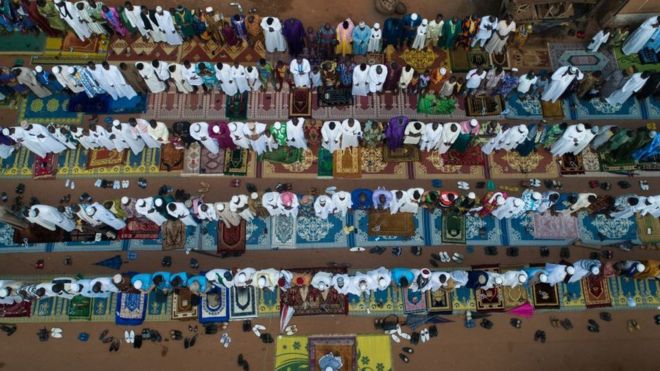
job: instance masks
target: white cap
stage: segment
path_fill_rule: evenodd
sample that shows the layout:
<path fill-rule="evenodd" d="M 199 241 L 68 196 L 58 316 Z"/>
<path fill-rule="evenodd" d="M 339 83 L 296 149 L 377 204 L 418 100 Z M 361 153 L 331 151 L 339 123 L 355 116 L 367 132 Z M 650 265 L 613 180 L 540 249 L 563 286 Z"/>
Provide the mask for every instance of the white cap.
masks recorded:
<path fill-rule="evenodd" d="M 273 125 L 274 128 L 279 129 L 281 127 L 281 123 L 279 122 L 275 122 Z"/>
<path fill-rule="evenodd" d="M 600 273 L 600 269 L 596 266 L 592 266 L 590 269 L 590 272 L 594 275 L 598 275 Z"/>
<path fill-rule="evenodd" d="M 416 13 L 412 13 L 411 15 L 411 19 L 413 20 L 417 20 L 418 18 L 418 14 Z"/>
<path fill-rule="evenodd" d="M 78 284 L 73 284 L 69 283 L 67 292 L 68 291 L 75 293 L 79 292 L 80 290 L 80 285 Z"/>
<path fill-rule="evenodd" d="M 41 73 L 43 71 L 43 67 L 39 65 L 37 65 L 36 67 L 35 65 L 35 70 L 36 72 Z"/>
<path fill-rule="evenodd" d="M 540 200 L 542 197 L 541 193 L 537 192 L 533 192 L 532 194 L 532 198 L 536 200 Z"/>
<path fill-rule="evenodd" d="M 525 283 L 527 281 L 527 277 L 526 275 L 521 273 L 521 274 L 518 275 L 518 281 L 521 283 Z"/>
<path fill-rule="evenodd" d="M 420 273 L 421 273 L 422 277 L 426 278 L 430 277 L 431 273 L 429 269 L 425 268 L 423 268 Z"/>
<path fill-rule="evenodd" d="M 548 281 L 547 280 L 548 278 L 546 273 L 540 273 L 539 276 L 539 280 L 544 283 Z"/>
<path fill-rule="evenodd" d="M 218 125 L 214 125 L 212 128 L 212 131 L 217 134 L 218 133 L 220 132 L 219 126 Z"/>
<path fill-rule="evenodd" d="M 205 11 L 208 13 L 214 12 L 213 11 L 213 7 L 209 7 L 211 6 L 207 7 L 206 7 Z"/>
<path fill-rule="evenodd" d="M 386 281 L 384 277 L 380 277 L 378 281 L 378 286 L 382 288 L 386 287 L 385 284 Z"/>
<path fill-rule="evenodd" d="M 326 289 L 326 285 L 325 282 L 321 281 L 323 282 L 319 282 L 319 288 L 320 290 L 324 290 Z"/>
<path fill-rule="evenodd" d="M 236 280 L 240 283 L 245 283 L 246 281 L 246 276 L 244 272 L 242 272 L 237 275 Z"/>
<path fill-rule="evenodd" d="M 254 200 L 258 199 L 259 196 L 257 192 L 253 192 L 250 194 L 250 198 Z"/>
<path fill-rule="evenodd" d="M 162 206 L 163 204 L 163 200 L 160 198 L 158 198 L 154 200 L 154 205 L 158 207 Z"/>
<path fill-rule="evenodd" d="M 61 68 L 59 66 L 56 66 L 52 67 L 51 71 L 54 73 L 58 73 L 61 72 Z"/>
<path fill-rule="evenodd" d="M 578 124 L 576 125 L 578 126 L 576 126 L 579 131 L 581 131 L 585 130 L 585 128 L 584 124 L 580 123 Z"/>
<path fill-rule="evenodd" d="M 575 273 L 575 271 L 574 267 L 570 266 L 567 266 L 566 268 L 566 272 L 571 275 Z"/>
<path fill-rule="evenodd" d="M 495 283 L 499 285 L 501 285 L 503 283 L 503 279 L 501 277 L 497 276 L 496 278 L 495 276 Z"/>
<path fill-rule="evenodd" d="M 468 198 L 470 199 L 474 199 L 476 198 L 476 194 L 473 192 L 469 192 L 468 194 Z"/>
<path fill-rule="evenodd" d="M 123 196 L 121 199 L 121 203 L 124 204 L 128 204 L 129 202 L 129 198 L 127 196 Z"/>
<path fill-rule="evenodd" d="M 4 297 L 8 296 L 9 292 L 7 289 L 8 288 L 3 288 L 1 289 L 0 290 L 0 297 L 4 298 Z"/>
<path fill-rule="evenodd" d="M 360 27 L 365 27 L 366 25 L 367 24 L 363 21 L 360 21 L 358 25 Z"/>
<path fill-rule="evenodd" d="M 510 70 L 513 72 L 518 72 L 519 71 L 518 68 L 514 67 Z"/>
<path fill-rule="evenodd" d="M 636 270 L 641 273 L 642 272 L 645 270 L 645 265 L 641 263 L 637 263 L 636 266 Z"/>
<path fill-rule="evenodd" d="M 441 67 L 440 70 L 441 75 L 445 75 L 447 73 L 447 69 L 445 67 Z"/>
<path fill-rule="evenodd" d="M 496 204 L 499 206 L 503 205 L 505 202 L 505 200 L 501 195 L 496 198 Z"/>
<path fill-rule="evenodd" d="M 75 72 L 75 68 L 71 66 L 67 68 L 67 72 L 70 74 L 73 74 Z"/>
<path fill-rule="evenodd" d="M 523 205 L 523 201 L 521 199 L 516 198 L 513 202 L 514 206 L 519 207 Z"/>
<path fill-rule="evenodd" d="M 122 281 L 122 275 L 120 274 L 115 274 L 112 279 L 113 283 L 118 284 Z"/>
<path fill-rule="evenodd" d="M 378 29 L 380 28 L 380 24 L 379 23 L 375 23 L 373 27 L 373 28 Z"/>
<path fill-rule="evenodd" d="M 216 276 L 211 272 L 207 272 L 205 275 L 205 277 L 208 281 L 213 282 L 216 280 Z"/>
<path fill-rule="evenodd" d="M 422 22 L 423 25 L 427 25 L 428 24 L 428 20 L 427 19 L 423 19 Z"/>
<path fill-rule="evenodd" d="M 138 280 L 133 283 L 134 288 L 140 290 L 142 287 L 143 286 L 142 281 Z"/>
<path fill-rule="evenodd" d="M 265 287 L 267 282 L 265 277 L 262 276 L 258 278 L 257 284 L 259 288 L 263 288 Z"/>
<path fill-rule="evenodd" d="M 475 119 L 471 119 L 469 123 L 471 125 L 469 126 L 476 127 L 479 123 L 478 124 L 478 120 Z"/>
<path fill-rule="evenodd" d="M 360 281 L 359 284 L 359 288 L 362 290 L 366 290 L 367 286 L 366 282 L 364 281 Z"/>
<path fill-rule="evenodd" d="M 157 12 L 162 12 L 163 10 L 164 9 L 160 6 L 157 6 L 156 9 Z"/>
<path fill-rule="evenodd" d="M 122 123 L 118 120 L 116 119 L 112 121 L 112 125 L 115 126 L 121 125 L 119 124 Z"/>

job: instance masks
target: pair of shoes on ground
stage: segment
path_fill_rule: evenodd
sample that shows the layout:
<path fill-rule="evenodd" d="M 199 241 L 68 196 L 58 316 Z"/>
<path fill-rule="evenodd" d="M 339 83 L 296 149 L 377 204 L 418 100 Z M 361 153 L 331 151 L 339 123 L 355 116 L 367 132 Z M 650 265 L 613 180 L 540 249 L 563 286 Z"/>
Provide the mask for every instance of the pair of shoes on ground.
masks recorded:
<path fill-rule="evenodd" d="M 65 181 L 65 188 L 74 189 L 75 189 L 75 182 L 73 180 L 67 179 Z"/>
<path fill-rule="evenodd" d="M 134 330 L 129 330 L 131 331 L 126 330 L 124 333 L 126 343 L 127 343 L 131 344 L 135 342 L 135 334 Z"/>
<path fill-rule="evenodd" d="M 403 347 L 402 349 L 402 353 L 399 354 L 399 358 L 405 363 L 409 363 L 410 359 L 408 355 L 414 353 L 414 349 L 410 347 Z"/>
<path fill-rule="evenodd" d="M 285 328 L 285 334 L 289 336 L 294 335 L 298 330 L 296 325 L 290 325 Z"/>
<path fill-rule="evenodd" d="M 62 332 L 63 332 L 61 328 L 51 328 L 50 336 L 57 339 L 62 338 L 63 336 Z"/>
<path fill-rule="evenodd" d="M 470 188 L 470 184 L 464 181 L 458 181 L 457 183 L 457 187 L 462 190 L 469 190 Z"/>

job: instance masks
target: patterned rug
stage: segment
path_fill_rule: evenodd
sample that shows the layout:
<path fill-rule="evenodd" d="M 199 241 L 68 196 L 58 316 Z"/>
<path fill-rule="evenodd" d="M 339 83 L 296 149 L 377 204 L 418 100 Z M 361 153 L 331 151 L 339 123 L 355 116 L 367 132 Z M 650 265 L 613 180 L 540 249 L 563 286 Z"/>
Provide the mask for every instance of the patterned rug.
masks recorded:
<path fill-rule="evenodd" d="M 320 370 L 319 361 L 322 357 L 330 353 L 341 358 L 343 366 L 342 369 L 351 370 L 356 370 L 358 361 L 361 355 L 356 351 L 356 338 L 353 336 L 310 336 L 308 339 L 309 363 L 309 370 Z"/>
<path fill-rule="evenodd" d="M 389 210 L 381 211 L 373 210 L 368 213 L 368 234 L 371 236 L 394 236 L 407 238 L 411 237 L 415 234 L 414 215 L 410 213 L 391 214 Z"/>
<path fill-rule="evenodd" d="M 318 148 L 317 173 L 317 177 L 322 178 L 327 178 L 332 177 L 333 173 L 333 157 L 332 153 L 324 148 L 320 147 Z"/>
<path fill-rule="evenodd" d="M 400 66 L 411 65 L 417 73 L 423 73 L 426 69 L 431 70 L 438 67 L 450 65 L 449 54 L 446 50 L 441 50 L 438 52 L 428 49 L 419 50 L 406 48 L 401 54 L 396 53 L 394 56 L 394 60 L 398 62 Z"/>
<path fill-rule="evenodd" d="M 404 306 L 404 314 L 411 314 L 425 312 L 427 311 L 426 301 L 425 294 L 420 291 L 413 291 L 406 287 L 402 288 L 402 294 Z"/>
<path fill-rule="evenodd" d="M 65 109 L 69 112 L 92 114 L 118 114 L 143 113 L 146 111 L 147 99 L 147 95 L 137 95 L 131 99 L 125 98 L 114 99 L 108 94 L 102 94 L 89 98 L 86 93 L 80 93 L 70 98 Z"/>
<path fill-rule="evenodd" d="M 408 164 L 404 162 L 395 163 L 393 162 L 386 162 L 383 158 L 383 150 L 379 147 L 360 147 L 361 173 L 361 177 L 364 178 L 389 179 L 407 179 L 409 175 Z"/>
<path fill-rule="evenodd" d="M 382 146 L 383 156 L 383 160 L 386 162 L 415 162 L 420 160 L 420 152 L 418 147 L 411 145 L 403 145 L 402 147 L 392 150 L 387 146 Z"/>
<path fill-rule="evenodd" d="M 629 120 L 636 119 L 643 120 L 643 112 L 642 107 L 638 99 L 634 98 L 628 100 L 622 104 L 618 104 L 612 105 L 599 99 L 593 99 L 588 101 L 578 100 L 573 97 L 570 99 L 575 108 L 575 117 L 572 119 L 585 120 L 609 120 L 624 119 Z M 566 117 L 573 117 L 567 105 L 564 108 Z"/>
<path fill-rule="evenodd" d="M 185 151 L 176 149 L 174 145 L 170 143 L 161 146 L 160 155 L 160 163 L 159 170 L 167 172 L 172 171 L 178 171 L 183 170 L 184 161 L 184 157 Z"/>
<path fill-rule="evenodd" d="M 26 99 L 22 99 L 21 105 L 19 113 L 19 122 L 25 120 L 32 123 L 51 124 L 62 124 L 79 125 L 82 121 L 82 113 L 69 112 L 67 109 L 69 101 L 69 96 L 65 94 L 55 94 L 45 98 L 39 98 L 33 94 L 29 94 Z"/>
<path fill-rule="evenodd" d="M 309 370 L 309 362 L 308 339 L 304 336 L 288 336 L 284 337 L 277 337 L 276 343 L 275 360 L 275 371 L 296 371 Z"/>
<path fill-rule="evenodd" d="M 223 168 L 224 175 L 239 176 L 246 176 L 248 172 L 248 163 L 250 162 L 251 152 L 246 149 L 235 149 L 237 150 L 226 149 L 224 155 L 224 170 Z M 201 157 L 200 162 L 200 166 L 204 166 L 204 159 L 205 158 Z M 202 148 L 202 153 L 203 155 L 204 148 Z M 201 173 L 201 167 L 200 170 Z"/>
<path fill-rule="evenodd" d="M 7 304 L 0 304 L 0 318 L 11 318 L 30 317 L 32 309 L 32 302 L 28 301 L 23 301 L 19 303 Z"/>
<path fill-rule="evenodd" d="M 558 100 L 554 102 L 548 101 L 540 101 L 542 115 L 544 119 L 555 120 L 561 120 L 565 117 L 572 117 L 569 105 L 563 105 L 562 100 Z M 568 113 L 564 112 L 569 109 Z"/>
<path fill-rule="evenodd" d="M 381 53 L 369 53 L 365 55 L 353 55 L 353 62 L 357 65 L 364 63 L 369 65 L 378 64 L 385 64 L 385 54 Z"/>
<path fill-rule="evenodd" d="M 541 102 L 540 100 L 531 98 L 525 99 L 521 99 L 517 92 L 512 92 L 505 102 L 508 112 L 505 116 L 509 119 L 539 119 L 543 118 L 543 114 Z"/>
<path fill-rule="evenodd" d="M 225 163 L 225 151 L 221 150 L 216 154 L 211 153 L 207 148 L 203 146 L 201 147 L 200 162 L 200 174 L 207 175 L 224 175 Z"/>
<path fill-rule="evenodd" d="M 453 314 L 451 295 L 451 291 L 441 290 L 433 291 L 426 291 L 426 307 L 428 312 L 436 314 Z"/>
<path fill-rule="evenodd" d="M 159 174 L 160 160 L 160 150 L 145 148 L 142 152 L 136 155 L 129 151 L 124 151 L 120 153 L 103 149 L 89 151 L 78 146 L 76 150 L 68 150 L 58 155 L 58 176 L 75 177 L 124 176 L 143 176 L 146 174 L 153 176 L 168 174 L 166 173 Z"/>
<path fill-rule="evenodd" d="M 243 288 L 233 286 L 230 290 L 231 299 L 229 300 L 230 304 L 230 318 L 235 319 L 239 319 L 252 318 L 257 316 L 257 305 L 256 301 L 255 288 L 250 286 Z"/>
<path fill-rule="evenodd" d="M 250 93 L 250 102 L 248 106 L 248 118 L 256 120 L 270 120 L 275 121 L 288 119 L 289 111 L 289 96 L 288 92 L 277 92 L 272 91 L 268 92 L 254 92 Z"/>
<path fill-rule="evenodd" d="M 76 295 L 73 299 L 69 300 L 68 312 L 69 320 L 85 320 L 89 321 L 91 318 L 91 309 L 92 299 L 81 295 Z"/>
<path fill-rule="evenodd" d="M 247 119 L 249 98 L 249 93 L 247 92 L 242 93 L 232 97 L 226 95 L 226 102 L 225 115 L 228 120 L 233 121 L 244 121 Z"/>
<path fill-rule="evenodd" d="M 35 155 L 33 163 L 33 179 L 43 180 L 44 179 L 54 179 L 57 172 L 57 167 L 58 163 L 57 158 L 57 154 L 48 153 L 45 158 Z"/>
<path fill-rule="evenodd" d="M 485 170 L 484 166 L 474 165 L 453 165 L 445 164 L 442 156 L 436 151 L 430 152 L 421 152 L 420 161 L 413 163 L 412 169 L 415 179 L 435 179 L 439 178 L 446 179 L 485 179 Z"/>
<path fill-rule="evenodd" d="M 634 67 L 637 72 L 642 72 L 647 71 L 652 72 L 660 70 L 658 64 L 644 64 L 641 62 L 638 54 L 624 55 L 621 48 L 616 47 L 618 48 L 614 48 L 614 55 L 619 68 L 623 70 Z"/>
<path fill-rule="evenodd" d="M 106 58 L 108 47 L 108 39 L 105 37 L 94 37 L 82 42 L 73 32 L 69 32 L 63 37 L 47 37 L 44 53 L 32 57 L 32 65 L 42 64 L 43 65 L 67 65 L 72 64 L 83 65 L 90 61 L 97 63 L 103 62 Z"/>
<path fill-rule="evenodd" d="M 443 244 L 466 244 L 466 220 L 464 215 L 448 212 L 442 214 L 442 228 L 441 232 Z"/>
<path fill-rule="evenodd" d="M 181 61 L 188 60 L 192 62 L 209 61 L 215 64 L 218 62 L 229 63 L 238 62 L 244 65 L 254 65 L 262 58 L 266 58 L 266 52 L 265 47 L 262 41 L 257 41 L 253 49 L 243 44 L 235 46 L 226 45 L 221 46 L 211 39 L 207 41 L 203 40 L 194 39 L 184 42 L 180 49 L 177 59 Z"/>
<path fill-rule="evenodd" d="M 455 150 L 449 150 L 448 152 L 441 154 L 442 159 L 445 164 L 450 165 L 459 165 L 476 166 L 478 165 L 483 166 L 485 163 L 485 158 L 480 146 L 475 145 L 470 147 L 464 152 L 459 152 Z"/>
<path fill-rule="evenodd" d="M 488 156 L 490 175 L 492 179 L 520 179 L 521 173 L 526 177 L 534 178 L 551 179 L 559 176 L 559 169 L 550 152 L 540 149 L 537 151 L 533 152 L 527 156 L 520 156 L 517 152 L 511 151 L 497 151 Z"/>
<path fill-rule="evenodd" d="M 31 34 L 27 34 L 17 31 L 0 35 L 0 55 L 26 55 L 41 54 L 46 46 L 46 33 Z"/>
<path fill-rule="evenodd" d="M 265 161 L 261 162 L 263 178 L 305 178 L 312 179 L 317 177 L 318 165 L 318 161 L 314 151 L 310 149 L 302 151 L 288 147 L 280 147 L 277 151 L 268 153 L 263 156 Z M 273 157 L 284 158 L 292 158 L 296 155 L 300 155 L 300 159 L 291 163 L 286 162 L 274 162 L 269 159 Z M 277 156 L 284 151 L 289 152 L 281 156 Z"/>
<path fill-rule="evenodd" d="M 126 150 L 119 152 L 115 150 L 112 151 L 103 148 L 99 149 L 89 150 L 88 155 L 88 159 L 86 168 L 89 169 L 121 167 L 125 165 L 128 155 L 128 151 Z"/>
<path fill-rule="evenodd" d="M 591 216 L 583 212 L 578 213 L 579 231 L 580 240 L 585 244 L 596 245 L 604 245 L 620 243 L 624 241 L 637 241 L 637 229 L 635 217 L 616 219 L 610 219 L 601 214 L 595 216 Z"/>
<path fill-rule="evenodd" d="M 281 294 L 280 308 L 286 305 L 295 309 L 294 316 L 317 315 L 348 314 L 348 300 L 347 296 L 339 294 L 333 287 L 325 292 L 323 292 L 311 286 L 294 286 L 290 288 L 284 293 Z M 316 272 L 321 271 L 332 273 L 346 273 L 346 269 L 336 268 L 327 268 L 317 269 L 312 268 L 308 269 L 292 269 L 294 276 L 294 283 L 297 276 L 309 281 Z"/>
<path fill-rule="evenodd" d="M 346 224 L 346 220 L 339 215 L 330 215 L 326 220 L 318 218 L 314 215 L 313 205 L 309 205 L 301 206 L 298 217 L 295 224 L 296 248 L 325 248 L 329 247 L 342 248 L 349 246 L 348 237 L 342 230 Z"/>
<path fill-rule="evenodd" d="M 502 289 L 504 300 L 504 305 L 506 310 L 516 307 L 525 303 L 529 302 L 529 293 L 527 287 L 523 285 L 518 286 L 514 287 L 503 286 Z"/>
<path fill-rule="evenodd" d="M 179 60 L 180 50 L 181 48 L 164 43 L 159 43 L 148 40 L 146 41 L 139 35 L 124 38 L 116 36 L 109 43 L 107 60 L 110 62 L 133 62 L 158 60 L 168 62 L 174 62 Z"/>
<path fill-rule="evenodd" d="M 496 95 L 494 96 L 471 96 L 467 97 L 466 102 L 466 114 L 469 116 L 496 116 L 501 114 L 503 110 L 503 104 L 501 96 Z"/>
<path fill-rule="evenodd" d="M 573 240 L 578 238 L 578 230 L 577 219 L 573 216 L 565 214 L 559 214 L 556 216 L 551 215 L 550 213 L 542 214 L 535 213 L 533 216 L 534 228 L 533 234 L 535 239 L 554 239 Z"/>
<path fill-rule="evenodd" d="M 465 112 L 460 109 L 456 109 L 451 115 L 434 115 L 418 113 L 417 108 L 418 96 L 406 94 L 400 92 L 399 94 L 386 93 L 354 99 L 353 105 L 341 107 L 319 107 L 318 100 L 313 97 L 313 110 L 312 117 L 319 120 L 328 120 L 346 117 L 352 117 L 359 120 L 381 120 L 386 121 L 395 116 L 403 115 L 413 119 L 425 120 L 431 118 L 465 118 Z"/>
<path fill-rule="evenodd" d="M 643 112 L 645 114 L 645 118 L 655 120 L 660 119 L 660 99 L 653 97 L 649 97 L 642 102 Z"/>
<path fill-rule="evenodd" d="M 168 91 L 157 94 L 149 94 L 147 104 L 147 111 L 142 117 L 146 119 L 196 121 L 197 120 L 222 120 L 227 119 L 226 114 L 226 96 L 216 89 L 212 90 L 210 94 L 204 94 L 202 90 L 196 94 L 180 94 L 172 88 Z"/>
<path fill-rule="evenodd" d="M 660 220 L 649 214 L 645 216 L 636 215 L 637 232 L 641 242 L 647 244 L 651 244 L 660 242 Z"/>
<path fill-rule="evenodd" d="M 355 210 L 353 213 L 353 225 L 357 228 L 357 233 L 352 236 L 353 240 L 352 246 L 370 247 L 375 246 L 420 246 L 427 245 L 426 240 L 427 230 L 423 211 L 413 215 L 412 224 L 412 235 L 410 235 L 410 225 L 408 221 L 400 219 L 405 214 L 399 214 L 398 225 L 395 225 L 396 221 L 386 216 L 382 216 L 387 219 L 390 224 L 391 230 L 384 232 L 383 227 L 378 225 L 376 218 L 371 217 L 371 213 L 363 210 Z M 403 218 L 408 218 L 407 213 Z M 398 233 L 394 236 L 390 233 Z M 392 215 L 385 212 L 382 214 Z"/>
<path fill-rule="evenodd" d="M 160 234 L 160 227 L 156 224 L 146 219 L 131 218 L 126 220 L 126 227 L 118 232 L 118 238 L 122 240 L 129 239 L 147 239 L 154 240 L 159 238 Z"/>
<path fill-rule="evenodd" d="M 532 70 L 551 69 L 550 56 L 546 46 L 540 47 L 527 46 L 521 49 L 515 48 L 508 48 L 507 52 L 508 54 L 508 58 L 512 65 L 524 72 L 527 70 Z"/>
<path fill-rule="evenodd" d="M 295 89 L 289 93 L 289 117 L 311 117 L 312 113 L 312 93 L 310 89 Z"/>
<path fill-rule="evenodd" d="M 477 311 L 481 312 L 504 311 L 504 293 L 501 287 L 496 286 L 490 289 L 479 289 L 474 291 Z M 500 273 L 500 269 L 496 266 L 473 266 L 472 269 L 476 269 Z"/>
<path fill-rule="evenodd" d="M 576 155 L 570 153 L 566 153 L 558 160 L 558 164 L 560 168 L 560 173 L 563 175 L 579 175 L 585 173 L 582 157 L 580 154 Z"/>
<path fill-rule="evenodd" d="M 489 54 L 483 50 L 479 49 L 480 48 L 467 50 L 463 48 L 458 48 L 449 52 L 449 58 L 451 62 L 451 68 L 453 72 L 468 72 L 469 70 L 478 66 L 482 66 L 485 68 L 492 66 Z"/>
<path fill-rule="evenodd" d="M 220 323 L 229 321 L 229 289 L 215 287 L 214 288 L 202 296 L 197 310 L 199 322 L 203 324 L 210 323 Z"/>
<path fill-rule="evenodd" d="M 361 178 L 361 167 L 360 148 L 355 147 L 342 150 L 338 150 L 333 153 L 333 176 L 337 178 Z"/>
<path fill-rule="evenodd" d="M 534 307 L 537 309 L 559 309 L 560 305 L 558 287 L 556 286 L 552 286 L 546 283 L 540 282 L 532 285 L 532 295 Z"/>
<path fill-rule="evenodd" d="M 536 225 L 533 215 L 528 213 L 518 218 L 505 219 L 503 222 L 504 226 L 503 228 L 505 232 L 504 237 L 504 245 L 511 246 L 568 246 L 576 238 L 568 239 L 558 239 L 554 238 L 546 239 L 540 239 L 536 237 Z"/>
<path fill-rule="evenodd" d="M 227 227 L 224 222 L 220 222 L 220 227 L 218 230 L 218 243 L 217 252 L 220 254 L 239 255 L 246 251 L 246 222 L 242 219 L 239 226 Z"/>
<path fill-rule="evenodd" d="M 606 279 L 601 275 L 590 275 L 582 280 L 582 289 L 586 307 L 589 308 L 612 307 L 612 301 L 607 277 Z"/>
<path fill-rule="evenodd" d="M 188 148 L 184 150 L 183 163 L 182 175 L 194 175 L 199 174 L 201 165 L 200 166 L 201 156 L 201 145 L 197 142 L 191 144 Z"/>
<path fill-rule="evenodd" d="M 583 43 L 549 43 L 548 48 L 551 66 L 553 71 L 562 66 L 571 65 L 577 67 L 583 72 L 600 71 L 606 76 L 618 68 L 614 55 L 610 51 L 605 48 L 601 48 L 600 51 L 594 53 L 587 51 Z"/>
<path fill-rule="evenodd" d="M 359 297 L 355 295 L 349 294 L 349 315 L 374 316 L 385 316 L 392 313 L 403 314 L 402 289 L 391 285 L 385 290 L 379 290 L 373 291 L 372 295 L 367 296 L 363 295 Z"/>
<path fill-rule="evenodd" d="M 32 164 L 36 155 L 35 155 L 26 148 L 23 147 L 15 151 L 6 159 L 0 159 L 1 168 L 1 177 L 29 178 L 33 176 L 33 169 Z"/>
<path fill-rule="evenodd" d="M 138 326 L 144 322 L 147 311 L 147 294 L 135 294 L 119 293 L 118 296 L 116 310 L 116 319 L 115 321 L 117 325 L 128 326 Z"/>

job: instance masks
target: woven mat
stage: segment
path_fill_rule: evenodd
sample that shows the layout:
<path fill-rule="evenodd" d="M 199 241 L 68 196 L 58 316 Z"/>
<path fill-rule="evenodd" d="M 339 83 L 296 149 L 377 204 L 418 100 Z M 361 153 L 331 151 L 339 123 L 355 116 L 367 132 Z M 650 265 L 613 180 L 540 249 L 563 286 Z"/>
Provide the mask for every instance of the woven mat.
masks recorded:
<path fill-rule="evenodd" d="M 337 178 L 361 178 L 361 168 L 360 149 L 356 147 L 340 150 L 338 150 L 333 153 L 333 176 Z"/>
<path fill-rule="evenodd" d="M 186 288 L 175 290 L 172 296 L 172 319 L 183 320 L 193 319 L 197 319 L 198 315 L 198 305 L 193 304 L 192 295 L 190 289 Z"/>
<path fill-rule="evenodd" d="M 348 299 L 346 295 L 341 295 L 332 287 L 324 293 L 310 285 L 295 286 L 282 293 L 280 299 L 280 307 L 282 308 L 286 305 L 295 309 L 294 316 L 315 315 L 348 314 Z M 340 268 L 324 268 L 320 269 L 312 268 L 307 269 L 294 269 L 290 270 L 294 273 L 294 283 L 299 276 L 305 282 L 309 282 L 315 273 L 321 270 L 327 272 L 335 274 L 346 273 L 346 269 Z"/>
<path fill-rule="evenodd" d="M 519 179 L 522 173 L 524 177 L 534 178 L 549 179 L 555 178 L 559 176 L 559 169 L 550 152 L 542 150 L 538 150 L 526 156 L 520 156 L 516 151 L 497 151 L 489 155 L 489 164 L 490 174 L 492 179 Z"/>
<path fill-rule="evenodd" d="M 88 154 L 87 169 L 105 168 L 120 167 L 126 164 L 128 156 L 128 150 L 126 150 L 119 152 L 115 150 L 111 151 L 104 148 L 89 150 Z"/>
<path fill-rule="evenodd" d="M 641 242 L 647 244 L 660 243 L 660 220 L 649 214 L 643 217 L 639 215 L 636 216 L 638 235 Z"/>
<path fill-rule="evenodd" d="M 601 275 L 590 275 L 582 280 L 582 289 L 586 307 L 589 308 L 612 307 L 612 301 L 609 287 L 608 280 Z"/>
<path fill-rule="evenodd" d="M 551 286 L 548 284 L 540 282 L 533 285 L 532 289 L 533 297 L 533 304 L 536 309 L 560 309 L 559 292 L 557 286 Z"/>
<path fill-rule="evenodd" d="M 383 211 L 371 210 L 368 215 L 368 235 L 373 236 L 388 236 L 411 237 L 415 234 L 414 215 L 410 213 L 391 214 L 388 209 Z"/>
<path fill-rule="evenodd" d="M 218 230 L 219 235 L 218 238 L 218 242 L 217 253 L 230 254 L 234 255 L 243 253 L 246 249 L 246 222 L 242 219 L 239 226 L 227 227 L 224 222 L 220 223 L 220 227 Z"/>
<path fill-rule="evenodd" d="M 183 170 L 184 166 L 184 161 L 185 151 L 176 149 L 174 145 L 170 143 L 161 146 L 160 161 L 160 165 L 159 167 L 160 171 L 179 171 Z"/>

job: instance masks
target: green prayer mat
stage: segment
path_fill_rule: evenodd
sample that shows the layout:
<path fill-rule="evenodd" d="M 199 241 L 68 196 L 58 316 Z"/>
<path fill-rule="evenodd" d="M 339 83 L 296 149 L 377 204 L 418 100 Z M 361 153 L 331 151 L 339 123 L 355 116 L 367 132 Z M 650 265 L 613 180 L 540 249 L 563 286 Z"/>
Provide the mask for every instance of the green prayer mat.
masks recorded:
<path fill-rule="evenodd" d="M 91 320 L 91 304 L 93 299 L 79 295 L 69 301 L 68 311 L 68 315 L 70 320 Z"/>
<path fill-rule="evenodd" d="M 620 69 L 624 70 L 630 67 L 634 67 L 637 72 L 644 72 L 646 71 L 653 72 L 660 69 L 660 63 L 652 64 L 642 64 L 637 53 L 626 56 L 621 50 L 622 49 L 618 47 L 614 48 L 614 52 L 615 58 L 618 64 Z"/>
<path fill-rule="evenodd" d="M 225 115 L 229 121 L 245 121 L 247 118 L 247 110 L 249 98 L 248 92 L 244 92 L 243 94 L 238 94 L 234 96 L 227 96 L 226 101 L 226 106 Z"/>
<path fill-rule="evenodd" d="M 0 54 L 38 54 L 43 52 L 46 44 L 46 33 L 40 33 L 36 35 L 32 34 L 26 34 L 17 31 L 0 36 Z"/>
<path fill-rule="evenodd" d="M 245 149 L 240 149 L 230 150 L 225 150 L 224 165 L 224 175 L 244 176 L 247 174 L 247 170 L 249 157 L 249 152 Z"/>
<path fill-rule="evenodd" d="M 262 155 L 262 160 L 267 161 L 274 163 L 287 164 L 292 164 L 301 161 L 303 157 L 303 150 L 299 148 L 284 146 L 273 151 L 267 152 Z"/>
<path fill-rule="evenodd" d="M 431 94 L 427 94 L 420 98 L 417 108 L 418 113 L 431 114 L 442 115 L 451 114 L 455 110 L 456 102 L 454 99 L 438 99 L 435 95 Z"/>
<path fill-rule="evenodd" d="M 324 148 L 319 148 L 318 155 L 318 164 L 317 177 L 333 177 L 333 154 Z"/>
<path fill-rule="evenodd" d="M 465 244 L 466 242 L 465 225 L 466 227 L 465 217 L 462 215 L 449 212 L 442 215 L 442 243 Z"/>

